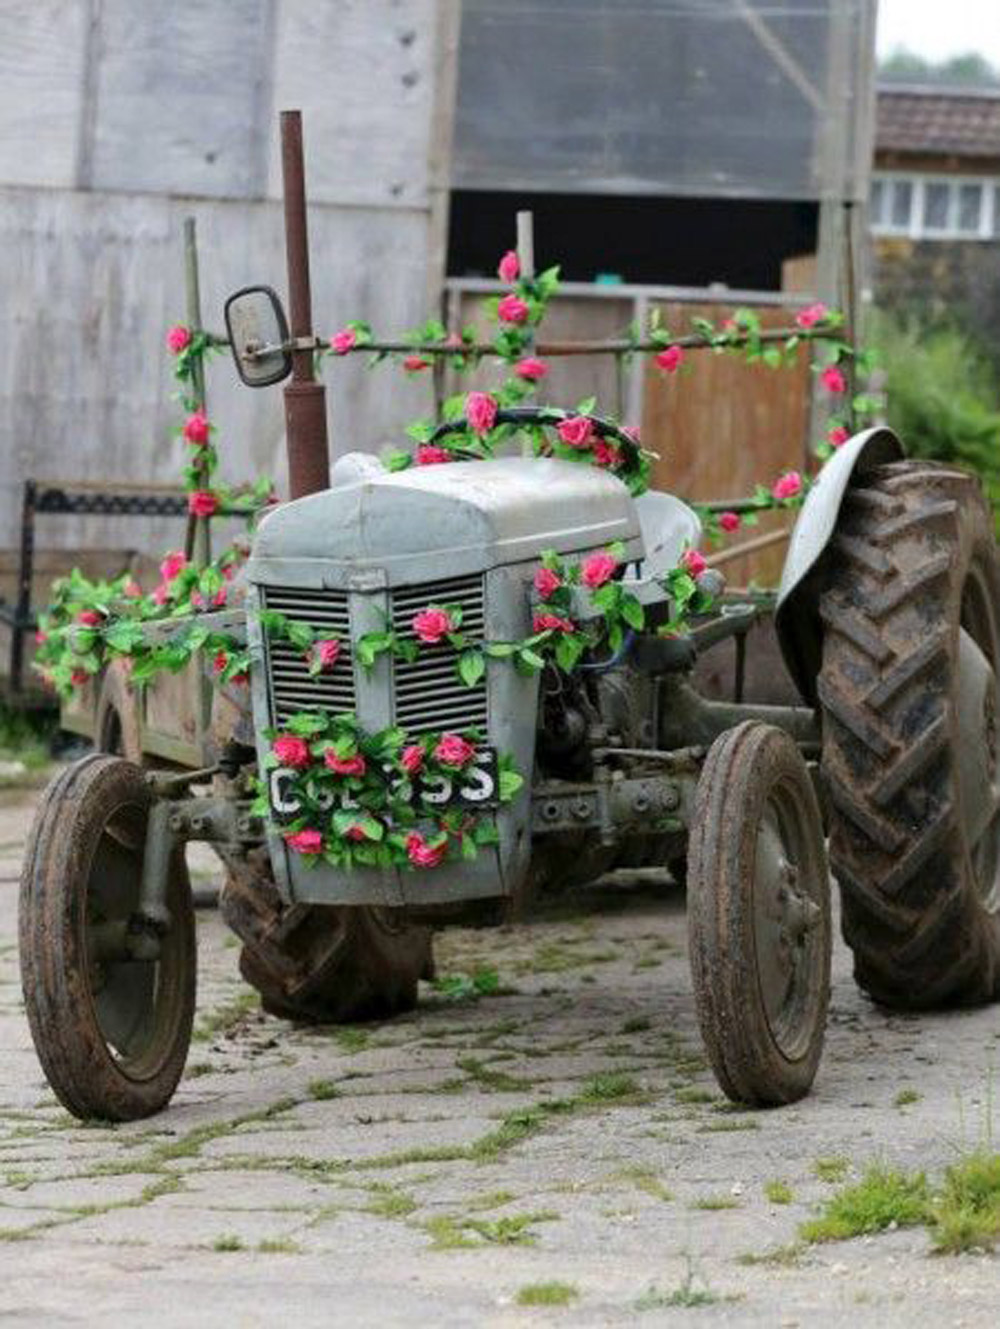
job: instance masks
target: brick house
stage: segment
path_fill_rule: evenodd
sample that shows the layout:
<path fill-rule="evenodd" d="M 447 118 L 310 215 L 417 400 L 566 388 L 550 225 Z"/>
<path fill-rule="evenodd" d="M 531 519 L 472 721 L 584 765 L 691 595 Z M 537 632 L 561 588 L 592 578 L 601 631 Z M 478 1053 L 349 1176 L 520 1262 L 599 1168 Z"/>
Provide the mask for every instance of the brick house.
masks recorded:
<path fill-rule="evenodd" d="M 874 286 L 878 304 L 899 308 L 919 306 L 976 318 L 995 344 L 1000 344 L 1000 89 L 948 89 L 899 85 L 878 89 L 875 153 L 870 202 Z"/>

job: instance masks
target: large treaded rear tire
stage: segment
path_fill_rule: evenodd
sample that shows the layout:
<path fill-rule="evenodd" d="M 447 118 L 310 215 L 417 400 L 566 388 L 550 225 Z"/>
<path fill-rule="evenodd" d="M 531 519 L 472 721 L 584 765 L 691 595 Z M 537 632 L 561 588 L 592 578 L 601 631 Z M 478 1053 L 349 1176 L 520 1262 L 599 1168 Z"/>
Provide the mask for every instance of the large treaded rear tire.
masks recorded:
<path fill-rule="evenodd" d="M 988 871 L 974 855 L 961 764 L 976 743 L 984 750 L 995 787 L 996 668 L 1000 660 L 1000 574 L 990 514 L 977 482 L 969 475 L 933 463 L 901 462 L 873 469 L 845 499 L 821 603 L 825 645 L 818 689 L 823 716 L 822 766 L 830 804 L 830 862 L 841 889 L 843 936 L 853 951 L 856 982 L 877 1001 L 896 1008 L 915 1009 L 984 1002 L 997 996 L 1000 983 L 1000 895 L 996 888 L 995 847 L 987 854 Z M 983 670 L 983 714 L 971 723 L 959 695 L 959 657 L 968 658 L 970 635 L 994 671 Z"/>
<path fill-rule="evenodd" d="M 224 919 L 243 941 L 240 959 L 241 976 L 259 992 L 264 1010 L 276 1016 L 302 1023 L 341 1023 L 390 1017 L 416 1007 L 419 979 L 433 977 L 432 930 L 408 924 L 395 910 L 355 907 L 288 906 L 281 900 L 264 853 L 242 864 L 231 862 L 220 903 Z"/>

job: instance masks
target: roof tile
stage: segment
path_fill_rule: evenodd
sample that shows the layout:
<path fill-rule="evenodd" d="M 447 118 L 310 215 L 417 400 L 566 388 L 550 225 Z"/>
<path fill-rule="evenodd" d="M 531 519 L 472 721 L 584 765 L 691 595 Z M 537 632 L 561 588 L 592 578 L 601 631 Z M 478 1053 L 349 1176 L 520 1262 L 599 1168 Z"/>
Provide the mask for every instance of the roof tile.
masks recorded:
<path fill-rule="evenodd" d="M 935 89 L 892 89 L 883 87 L 878 90 L 877 111 L 876 150 L 880 152 L 937 153 L 973 158 L 1000 158 L 1000 92 L 939 90 Z"/>

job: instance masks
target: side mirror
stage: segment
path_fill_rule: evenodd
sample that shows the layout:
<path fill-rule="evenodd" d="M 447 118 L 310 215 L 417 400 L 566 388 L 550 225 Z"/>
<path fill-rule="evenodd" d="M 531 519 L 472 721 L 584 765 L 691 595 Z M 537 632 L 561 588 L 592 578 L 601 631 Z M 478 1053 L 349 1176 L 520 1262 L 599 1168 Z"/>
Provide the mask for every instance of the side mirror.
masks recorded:
<path fill-rule="evenodd" d="M 289 337 L 288 324 L 280 299 L 269 286 L 257 286 L 240 289 L 226 300 L 224 312 L 226 327 L 237 373 L 244 384 L 250 387 L 260 388 L 280 382 L 292 371 L 292 357 L 286 347 Z"/>

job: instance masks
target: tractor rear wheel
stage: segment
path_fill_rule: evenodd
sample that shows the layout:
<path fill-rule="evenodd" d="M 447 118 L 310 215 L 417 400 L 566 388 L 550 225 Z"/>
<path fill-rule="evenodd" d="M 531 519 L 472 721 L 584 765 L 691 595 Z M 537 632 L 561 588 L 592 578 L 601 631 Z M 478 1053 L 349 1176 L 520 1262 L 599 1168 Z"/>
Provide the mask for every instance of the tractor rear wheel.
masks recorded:
<path fill-rule="evenodd" d="M 110 663 L 105 670 L 99 694 L 95 717 L 94 746 L 97 751 L 123 757 L 137 765 L 143 765 L 143 755 L 140 734 L 138 697 L 130 690 L 124 661 L 115 660 Z"/>
<path fill-rule="evenodd" d="M 1000 656 L 1000 569 L 989 511 L 977 482 L 967 474 L 933 463 L 901 462 L 874 469 L 846 496 L 821 602 L 825 644 L 818 689 L 823 716 L 823 771 L 830 798 L 830 858 L 842 895 L 843 936 L 853 951 L 856 980 L 873 999 L 891 1007 L 914 1009 L 989 1001 L 1000 993 L 1000 799 L 996 726 Z"/>
<path fill-rule="evenodd" d="M 433 977 L 432 930 L 413 926 L 390 909 L 288 905 L 282 901 L 271 876 L 265 850 L 242 863 L 231 862 L 220 903 L 224 919 L 243 941 L 239 967 L 245 980 L 258 990 L 264 1010 L 276 1016 L 302 1023 L 341 1023 L 388 1017 L 416 1007 L 419 979 Z"/>

